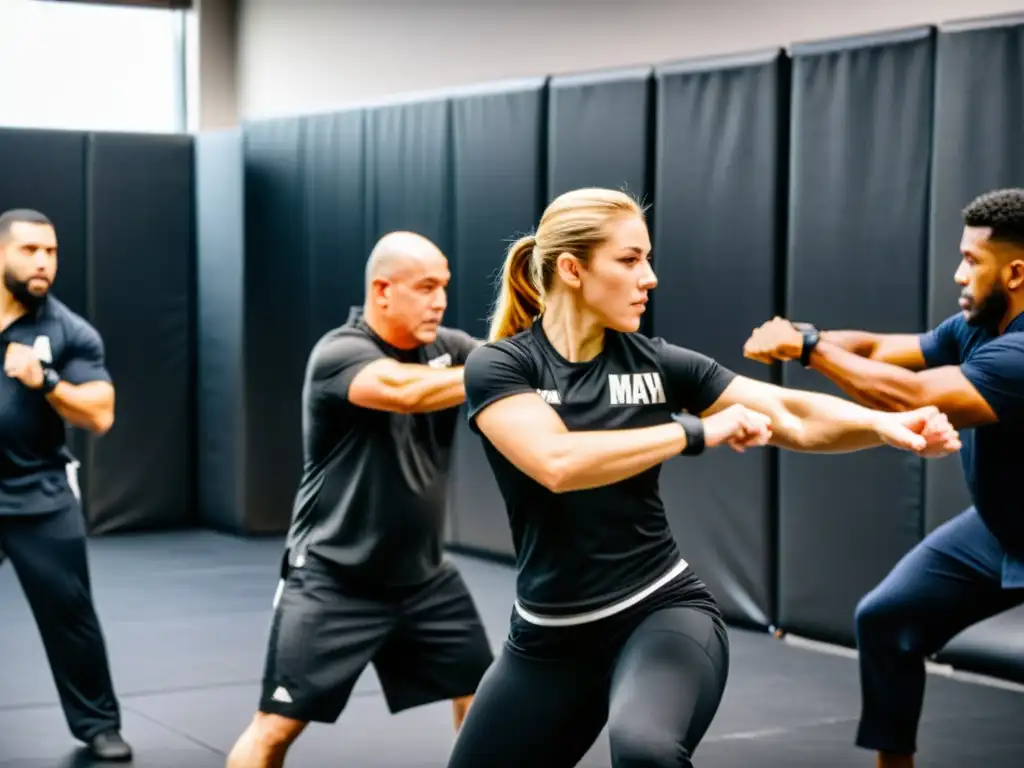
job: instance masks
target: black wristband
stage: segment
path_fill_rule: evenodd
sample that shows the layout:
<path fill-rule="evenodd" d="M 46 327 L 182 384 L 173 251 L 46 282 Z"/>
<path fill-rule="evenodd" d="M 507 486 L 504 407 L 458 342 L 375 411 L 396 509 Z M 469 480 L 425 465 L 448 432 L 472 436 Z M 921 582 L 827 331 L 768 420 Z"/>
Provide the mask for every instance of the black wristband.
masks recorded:
<path fill-rule="evenodd" d="M 799 361 L 802 366 L 807 367 L 810 361 L 810 357 L 817 345 L 820 339 L 820 331 L 813 325 L 806 323 L 793 323 L 794 327 L 802 333 L 803 338 L 803 342 Z"/>
<path fill-rule="evenodd" d="M 43 368 L 43 382 L 40 388 L 43 394 L 48 394 L 53 391 L 60 382 L 61 378 L 57 371 L 51 368 Z"/>
<path fill-rule="evenodd" d="M 672 415 L 672 419 L 683 427 L 686 438 L 686 446 L 680 455 L 687 455 L 691 456 L 701 454 L 705 448 L 705 436 L 703 422 L 699 417 L 685 413 L 676 413 Z"/>

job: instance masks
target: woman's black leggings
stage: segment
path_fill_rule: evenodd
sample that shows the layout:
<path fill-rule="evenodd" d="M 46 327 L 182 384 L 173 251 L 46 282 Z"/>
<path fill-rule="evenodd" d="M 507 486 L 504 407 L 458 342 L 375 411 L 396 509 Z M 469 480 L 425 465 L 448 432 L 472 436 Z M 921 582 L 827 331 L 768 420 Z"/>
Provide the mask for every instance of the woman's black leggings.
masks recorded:
<path fill-rule="evenodd" d="M 691 766 L 693 753 L 717 712 L 725 687 L 729 664 L 728 641 L 723 622 L 708 612 L 695 607 L 669 606 L 652 611 L 625 632 L 615 645 L 570 641 L 578 653 L 547 657 L 523 653 L 511 640 L 486 675 L 471 706 L 450 758 L 448 768 L 572 768 L 581 760 L 603 728 L 608 723 L 613 768 L 681 768 Z M 601 622 L 592 629 L 532 629 L 542 633 L 593 632 Z M 512 639 L 522 621 L 514 614 Z"/>

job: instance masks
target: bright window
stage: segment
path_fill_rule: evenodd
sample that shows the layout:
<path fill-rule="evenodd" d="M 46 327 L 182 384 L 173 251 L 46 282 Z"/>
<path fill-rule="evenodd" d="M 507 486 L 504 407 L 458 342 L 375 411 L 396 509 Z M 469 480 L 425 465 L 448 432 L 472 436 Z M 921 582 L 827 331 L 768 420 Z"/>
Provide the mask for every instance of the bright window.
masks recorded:
<path fill-rule="evenodd" d="M 0 126 L 131 132 L 174 132 L 183 129 L 181 11 L 27 0 L 0 0 L 0 24 L 4 31 L 0 54 L 0 72 L 4 72 L 0 92 Z"/>

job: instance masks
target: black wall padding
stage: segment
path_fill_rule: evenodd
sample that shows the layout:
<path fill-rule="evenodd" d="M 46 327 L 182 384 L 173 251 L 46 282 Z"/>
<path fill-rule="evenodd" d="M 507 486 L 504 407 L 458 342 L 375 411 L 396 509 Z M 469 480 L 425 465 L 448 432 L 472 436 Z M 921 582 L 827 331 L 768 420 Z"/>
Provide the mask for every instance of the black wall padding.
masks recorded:
<path fill-rule="evenodd" d="M 934 325 L 957 311 L 959 288 L 952 280 L 960 258 L 959 245 L 963 223 L 961 211 L 976 195 L 998 188 L 1024 185 L 1024 17 L 945 27 L 940 32 L 937 43 L 935 126 L 932 174 L 932 205 L 929 285 L 929 322 Z M 984 673 L 1024 681 L 1024 609 L 1017 609 L 972 627 L 952 641 L 939 660 Z M 958 456 L 926 463 L 926 525 L 930 531 L 971 504 Z"/>
<path fill-rule="evenodd" d="M 786 314 L 792 320 L 813 322 L 824 328 L 850 328 L 884 332 L 916 332 L 925 326 L 925 309 L 934 37 L 931 29 L 915 29 L 879 36 L 794 47 Z M 779 623 L 784 629 L 838 642 L 852 643 L 854 606 L 920 538 L 923 525 L 923 461 L 904 453 L 883 448 L 830 457 L 780 451 L 779 528 Z M 840 394 L 824 377 L 791 363 L 783 367 L 785 385 Z"/>
<path fill-rule="evenodd" d="M 205 527 L 223 531 L 244 532 L 246 511 L 244 462 L 246 437 L 243 364 L 244 264 L 245 260 L 242 132 L 236 129 L 198 134 L 195 138 L 195 182 L 197 253 L 197 317 L 200 331 L 197 342 L 197 432 L 197 489 L 200 523 Z"/>
<path fill-rule="evenodd" d="M 365 136 L 363 111 L 348 111 L 339 113 L 312 116 L 304 119 L 303 167 L 305 178 L 305 196 L 306 255 L 308 266 L 308 323 L 305 343 L 307 352 L 324 332 L 345 322 L 350 306 L 362 304 L 364 299 L 363 273 L 369 252 L 364 214 Z"/>
<path fill-rule="evenodd" d="M 190 136 L 95 134 L 89 140 L 88 177 L 89 313 L 104 339 L 109 367 L 117 388 L 116 426 L 100 440 L 91 440 L 91 457 L 88 519 L 97 533 L 187 526 L 194 523 L 195 334 L 194 329 L 193 144 Z"/>
<path fill-rule="evenodd" d="M 552 77 L 549 88 L 548 171 L 547 202 L 565 191 L 586 187 L 601 187 L 627 191 L 646 205 L 653 202 L 653 170 L 654 84 L 652 68 L 633 69 Z M 658 300 L 654 294 L 641 324 L 641 332 L 650 333 L 652 311 Z M 653 228 L 656 212 L 648 213 L 648 225 Z"/>
<path fill-rule="evenodd" d="M 366 244 L 370 249 L 382 235 L 399 230 L 414 231 L 430 239 L 447 254 L 451 253 L 453 228 L 451 165 L 450 104 L 446 98 L 405 104 L 391 104 L 368 109 L 366 113 L 366 221 Z M 457 311 L 455 297 L 449 294 L 448 317 Z M 449 256 L 450 269 L 456 269 Z"/>
<path fill-rule="evenodd" d="M 0 175 L 0 211 L 16 208 L 32 208 L 46 214 L 54 224 L 58 239 L 58 276 L 52 292 L 72 310 L 84 316 L 87 312 L 86 197 L 86 150 L 87 134 L 71 131 L 0 129 L 0 166 L 5 170 Z"/>
<path fill-rule="evenodd" d="M 650 135 L 652 124 L 652 68 L 553 77 L 550 82 L 549 118 L 548 201 L 565 191 L 585 187 L 604 187 L 628 191 L 638 197 L 647 200 L 652 192 Z"/>
<path fill-rule="evenodd" d="M 481 339 L 487 338 L 488 319 L 506 249 L 519 234 L 534 231 L 543 205 L 544 186 L 545 124 L 544 80 L 510 84 L 494 92 L 458 96 L 452 103 L 454 147 L 454 230 L 452 294 L 456 295 L 457 315 L 449 313 L 446 321 Z M 498 554 L 511 555 L 513 550 L 505 508 L 477 435 L 470 430 L 463 415 L 459 421 L 451 503 L 453 543 Z"/>
<path fill-rule="evenodd" d="M 742 375 L 768 380 L 772 369 L 744 359 L 741 348 L 750 330 L 778 312 L 777 296 L 783 260 L 785 151 L 784 99 L 788 93 L 787 62 L 779 51 L 735 59 L 691 62 L 660 68 L 656 74 L 658 107 L 655 266 L 659 279 L 653 320 L 654 332 L 674 343 L 706 353 Z M 711 588 L 727 616 L 735 622 L 767 627 L 774 620 L 775 544 L 774 454 L 766 450 L 740 454 L 719 450 L 698 458 L 675 459 L 662 469 L 662 494 L 683 554 Z"/>
<path fill-rule="evenodd" d="M 90 321 L 87 303 L 87 280 L 88 270 L 86 244 L 86 133 L 70 131 L 0 129 L 0 198 L 0 211 L 16 208 L 32 208 L 44 213 L 53 221 L 58 239 L 58 272 L 52 293 L 73 310 Z M 88 513 L 88 492 L 91 473 L 85 433 L 77 429 L 69 429 L 69 446 L 81 464 L 78 479 L 83 495 L 82 510 Z"/>
<path fill-rule="evenodd" d="M 244 127 L 245 272 L 244 293 L 244 387 L 245 419 L 243 476 L 245 508 L 241 518 L 244 533 L 279 533 L 287 530 L 302 466 L 301 437 L 301 394 L 303 375 L 309 351 L 308 303 L 310 276 L 307 254 L 306 204 L 307 192 L 303 160 L 304 121 L 298 118 L 251 123 Z"/>

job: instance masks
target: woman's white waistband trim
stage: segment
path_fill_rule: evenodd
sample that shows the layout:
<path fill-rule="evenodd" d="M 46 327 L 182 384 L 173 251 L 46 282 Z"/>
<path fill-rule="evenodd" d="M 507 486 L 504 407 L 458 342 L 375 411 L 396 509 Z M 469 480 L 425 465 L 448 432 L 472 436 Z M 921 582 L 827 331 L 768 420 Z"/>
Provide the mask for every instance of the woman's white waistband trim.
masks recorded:
<path fill-rule="evenodd" d="M 522 618 L 529 622 L 540 626 L 557 627 L 574 626 L 594 622 L 617 614 L 639 603 L 683 573 L 688 567 L 687 561 L 681 559 L 674 567 L 643 589 L 620 601 L 586 613 L 557 617 L 537 615 L 524 608 L 517 599 L 513 605 Z"/>

